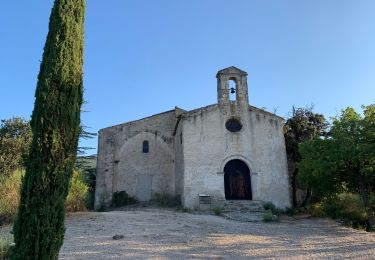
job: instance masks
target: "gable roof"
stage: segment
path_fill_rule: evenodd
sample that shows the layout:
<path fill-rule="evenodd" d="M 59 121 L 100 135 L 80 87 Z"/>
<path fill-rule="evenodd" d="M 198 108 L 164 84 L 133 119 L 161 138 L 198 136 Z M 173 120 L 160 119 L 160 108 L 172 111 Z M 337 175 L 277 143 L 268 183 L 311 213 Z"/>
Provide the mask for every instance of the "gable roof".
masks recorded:
<path fill-rule="evenodd" d="M 223 74 L 235 74 L 247 76 L 247 72 L 241 70 L 234 66 L 232 66 L 221 70 L 217 72 L 217 76 Z"/>

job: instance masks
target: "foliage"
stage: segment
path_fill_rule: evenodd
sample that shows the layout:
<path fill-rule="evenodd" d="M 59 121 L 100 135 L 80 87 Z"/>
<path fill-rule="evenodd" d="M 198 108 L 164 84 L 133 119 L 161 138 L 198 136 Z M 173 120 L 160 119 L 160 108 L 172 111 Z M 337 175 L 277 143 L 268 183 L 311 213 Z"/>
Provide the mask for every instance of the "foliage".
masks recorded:
<path fill-rule="evenodd" d="M 367 230 L 372 229 L 372 220 L 374 216 L 374 210 L 371 206 L 369 199 L 370 194 L 374 192 L 375 182 L 375 104 L 363 107 L 364 113 L 363 117 L 351 108 L 344 109 L 340 116 L 333 119 L 333 125 L 327 138 L 323 139 L 317 139 L 304 143 L 300 145 L 300 151 L 303 158 L 299 165 L 300 169 L 300 181 L 313 188 L 314 192 L 317 192 L 325 196 L 331 196 L 343 191 L 360 194 L 364 208 L 367 214 Z"/>
<path fill-rule="evenodd" d="M 19 203 L 20 195 L 21 179 L 25 172 L 18 170 L 9 176 L 0 177 L 0 225 L 3 223 L 8 223 L 12 221 L 15 217 Z M 69 191 L 65 205 L 66 210 L 70 212 L 81 211 L 86 210 L 86 205 L 88 197 L 88 185 L 84 182 L 83 178 L 83 174 L 76 171 L 74 171 L 72 177 L 70 181 L 70 186 Z"/>
<path fill-rule="evenodd" d="M 2 119 L 0 125 L 0 175 L 9 175 L 18 169 L 22 169 L 25 163 L 32 138 L 32 133 L 30 123 L 31 122 L 20 117 L 14 117 L 9 119 Z M 75 167 L 81 170 L 88 170 L 96 168 L 96 156 L 79 156 L 75 163 Z M 80 133 L 79 135 L 80 139 L 88 139 L 93 138 L 97 135 L 96 133 L 88 132 L 86 126 L 80 126 Z M 78 147 L 78 153 L 81 154 L 93 148 L 89 147 Z"/>
<path fill-rule="evenodd" d="M 12 173 L 12 174 L 8 176 L 4 176 L 0 177 L 0 225 L 3 223 L 8 223 L 13 220 L 16 214 L 17 210 L 19 204 L 20 194 L 21 179 L 23 175 L 23 171 L 17 170 Z"/>
<path fill-rule="evenodd" d="M 220 216 L 222 215 L 223 208 L 219 206 L 217 206 L 212 209 L 215 215 Z"/>
<path fill-rule="evenodd" d="M 303 159 L 299 164 L 300 173 L 299 176 L 299 181 L 307 185 L 313 189 L 314 193 L 320 197 L 331 196 L 344 191 L 346 187 L 341 181 L 340 170 L 336 168 L 336 163 L 331 159 L 335 152 L 335 148 L 332 139 L 315 139 L 317 140 L 310 141 L 300 145 L 300 149 Z"/>
<path fill-rule="evenodd" d="M 96 159 L 97 159 L 95 155 L 90 155 L 92 156 L 81 156 L 77 157 L 77 159 L 75 163 L 75 169 L 76 169 L 83 173 L 84 181 L 88 186 L 89 187 L 88 194 L 86 202 L 86 208 L 90 210 L 94 209 L 95 190 L 96 180 Z"/>
<path fill-rule="evenodd" d="M 33 137 L 26 165 L 26 172 L 22 183 L 21 198 L 17 217 L 13 227 L 16 245 L 12 259 L 57 259 L 64 235 L 65 201 L 68 194 L 69 183 L 77 151 L 78 139 L 80 131 L 80 111 L 82 103 L 83 87 L 83 26 L 85 6 L 85 0 L 55 0 L 50 17 L 49 30 L 44 49 L 35 95 L 35 103 L 31 121 L 31 126 Z"/>
<path fill-rule="evenodd" d="M 86 126 L 81 125 L 80 127 L 80 131 L 79 135 L 81 139 L 91 139 L 98 135 L 95 133 L 87 131 L 88 127 Z M 77 152 L 79 155 L 83 155 L 86 154 L 87 151 L 94 149 L 95 148 L 89 147 L 78 146 L 77 151 Z M 77 162 L 76 163 L 77 165 Z"/>
<path fill-rule="evenodd" d="M 266 210 L 270 210 L 272 213 L 273 214 L 277 216 L 281 215 L 281 214 L 285 213 L 285 211 L 281 209 L 276 207 L 272 202 L 267 202 L 263 204 L 264 209 Z"/>
<path fill-rule="evenodd" d="M 321 202 L 317 202 L 310 205 L 309 206 L 307 210 L 309 211 L 307 212 L 311 214 L 311 216 L 318 217 L 326 217 L 327 215 L 324 210 L 325 210 L 323 203 L 323 201 L 319 201 Z M 306 212 L 306 209 L 305 210 Z"/>
<path fill-rule="evenodd" d="M 78 170 L 84 172 L 96 168 L 97 159 L 96 155 L 91 155 L 87 156 L 78 156 L 75 162 L 75 166 L 74 167 Z"/>
<path fill-rule="evenodd" d="M 24 160 L 27 155 L 31 140 L 31 130 L 29 122 L 22 118 L 18 117 L 15 117 L 10 119 L 5 120 L 1 120 L 0 129 L 0 176 L 6 175 L 10 175 L 17 169 L 22 168 L 24 164 Z"/>
<path fill-rule="evenodd" d="M 299 144 L 304 142 L 326 134 L 326 130 L 328 126 L 328 123 L 322 114 L 314 113 L 313 111 L 313 107 L 305 108 L 298 108 L 292 107 L 292 115 L 286 122 L 284 129 L 284 135 L 286 144 L 286 148 L 288 161 L 288 169 L 292 184 L 292 190 L 293 206 L 296 207 L 298 203 L 297 202 L 297 190 L 298 186 L 297 180 L 298 170 L 297 163 L 301 160 L 301 156 L 299 150 Z M 310 194 L 309 190 L 307 190 L 307 195 L 303 204 L 306 204 Z"/>
<path fill-rule="evenodd" d="M 129 194 L 125 191 L 118 191 L 120 192 L 116 192 L 113 194 L 111 206 L 114 207 L 118 207 L 125 206 L 137 203 L 138 201 L 134 198 L 128 195 Z"/>
<path fill-rule="evenodd" d="M 310 207 L 309 211 L 313 216 L 322 217 L 328 216 L 335 219 L 342 221 L 344 225 L 351 226 L 355 228 L 366 228 L 367 214 L 364 207 L 363 202 L 358 194 L 343 193 L 336 196 L 326 198 L 320 202 L 314 204 Z M 374 200 L 375 196 L 372 196 Z"/>
<path fill-rule="evenodd" d="M 87 197 L 85 201 L 85 205 L 86 209 L 90 210 L 94 210 L 95 196 L 95 188 L 90 188 L 92 187 L 88 186 L 88 190 Z"/>
<path fill-rule="evenodd" d="M 71 212 L 80 211 L 85 211 L 86 209 L 86 205 L 88 197 L 88 193 L 89 189 L 88 185 L 85 183 L 83 174 L 76 171 L 73 171 L 72 178 L 71 176 L 69 191 L 65 204 L 65 208 L 66 210 Z"/>
<path fill-rule="evenodd" d="M 190 213 L 191 211 L 191 209 L 187 207 L 182 207 L 184 206 L 180 205 L 178 206 L 177 206 L 176 210 L 180 212 L 186 213 Z"/>
<path fill-rule="evenodd" d="M 271 210 L 271 212 L 277 211 L 276 210 L 276 206 L 271 202 L 267 202 L 263 204 L 263 206 L 265 210 Z"/>
<path fill-rule="evenodd" d="M 160 206 L 165 207 L 175 207 L 180 205 L 181 203 L 179 196 L 175 196 L 165 192 L 161 193 L 154 193 L 154 197 L 153 200 L 159 203 Z"/>
<path fill-rule="evenodd" d="M 11 119 L 1 120 L 0 133 L 0 178 L 5 175 L 4 180 L 8 177 L 12 175 L 15 170 L 22 170 L 29 146 L 32 138 L 32 134 L 30 126 L 30 121 L 28 121 L 19 117 L 14 117 Z M 90 156 L 80 156 L 76 159 L 74 167 L 76 169 L 83 173 L 85 182 L 89 185 L 89 189 L 86 201 L 85 209 L 94 209 L 95 186 L 96 178 L 96 158 L 95 154 Z M 79 137 L 85 139 L 93 138 L 96 134 L 95 133 L 91 133 L 85 130 L 88 127 L 81 126 Z M 0 225 L 2 221 L 9 222 L 11 219 L 2 215 L 0 210 Z M 79 152 L 85 153 L 84 152 L 92 148 L 86 147 L 78 147 Z M 18 196 L 17 200 L 13 200 L 9 205 L 18 205 Z M 13 210 L 11 214 L 13 219 Z"/>
<path fill-rule="evenodd" d="M 263 216 L 263 221 L 266 222 L 271 222 L 275 220 L 275 218 L 271 211 L 272 210 L 267 210 L 263 213 L 262 218 Z"/>
<path fill-rule="evenodd" d="M 298 108 L 292 107 L 292 116 L 286 122 L 284 129 L 284 134 L 286 139 L 286 143 L 287 153 L 294 161 L 299 161 L 301 158 L 298 147 L 298 144 L 305 141 L 311 140 L 319 136 L 323 136 L 326 134 L 326 130 L 328 126 L 328 123 L 322 114 L 314 113 L 313 111 L 313 107 L 305 108 Z"/>

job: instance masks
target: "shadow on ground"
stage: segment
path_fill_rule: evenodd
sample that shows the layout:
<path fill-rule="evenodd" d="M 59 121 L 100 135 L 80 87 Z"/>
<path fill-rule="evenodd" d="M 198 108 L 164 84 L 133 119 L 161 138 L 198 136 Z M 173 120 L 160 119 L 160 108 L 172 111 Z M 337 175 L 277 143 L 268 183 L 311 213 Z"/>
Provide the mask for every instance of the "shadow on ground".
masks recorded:
<path fill-rule="evenodd" d="M 246 223 L 229 220 L 216 216 L 181 213 L 172 210 L 153 208 L 135 209 L 125 211 L 115 211 L 99 213 L 82 213 L 73 215 L 67 219 L 67 228 L 64 245 L 60 253 L 60 259 L 204 259 L 244 259 L 251 258 L 268 259 L 272 258 L 299 259 L 323 258 L 336 259 L 348 258 L 369 259 L 375 255 L 375 234 L 368 233 L 339 226 L 331 220 L 319 219 L 286 220 L 276 223 Z M 115 234 L 124 235 L 124 239 L 116 240 L 111 239 Z"/>

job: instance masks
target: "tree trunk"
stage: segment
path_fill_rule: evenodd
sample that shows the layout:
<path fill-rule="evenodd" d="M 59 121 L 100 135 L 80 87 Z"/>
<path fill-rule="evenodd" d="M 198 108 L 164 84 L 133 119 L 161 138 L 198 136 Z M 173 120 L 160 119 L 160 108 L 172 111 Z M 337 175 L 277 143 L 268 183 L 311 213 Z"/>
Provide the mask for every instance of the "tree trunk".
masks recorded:
<path fill-rule="evenodd" d="M 304 200 L 301 206 L 303 207 L 307 207 L 306 206 L 309 202 L 311 198 L 312 194 L 312 190 L 309 188 L 307 188 Z"/>

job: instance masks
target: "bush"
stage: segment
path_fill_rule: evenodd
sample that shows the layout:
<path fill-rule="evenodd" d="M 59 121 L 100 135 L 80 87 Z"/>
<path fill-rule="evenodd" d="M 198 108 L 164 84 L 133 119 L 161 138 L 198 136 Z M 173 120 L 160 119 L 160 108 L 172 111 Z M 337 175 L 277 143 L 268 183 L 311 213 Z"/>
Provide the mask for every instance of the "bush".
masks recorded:
<path fill-rule="evenodd" d="M 22 177 L 25 172 L 18 170 L 7 176 L 2 176 L 0 179 L 0 225 L 5 223 L 9 223 L 14 220 L 16 215 L 19 203 L 20 197 L 20 189 L 21 185 Z M 78 211 L 82 211 L 86 210 L 86 206 L 88 199 L 88 187 L 83 178 L 82 174 L 76 171 L 74 171 L 71 178 L 69 192 L 65 204 L 66 210 L 70 212 Z"/>
<path fill-rule="evenodd" d="M 17 211 L 20 198 L 20 192 L 21 180 L 23 175 L 23 171 L 14 171 L 11 175 L 7 176 L 2 176 L 0 179 L 0 225 L 3 223 L 8 223 L 13 220 L 15 216 Z"/>
<path fill-rule="evenodd" d="M 223 208 L 219 206 L 218 206 L 216 207 L 215 207 L 212 209 L 215 215 L 220 216 L 222 215 L 222 212 Z"/>
<path fill-rule="evenodd" d="M 85 184 L 86 182 L 89 187 L 88 194 L 86 202 L 86 208 L 90 210 L 93 210 L 94 208 L 95 196 L 96 176 L 96 168 L 89 168 L 91 169 L 86 169 L 83 171 L 85 178 L 84 177 Z"/>
<path fill-rule="evenodd" d="M 308 211 L 306 207 L 297 207 L 293 208 L 288 208 L 284 211 L 281 211 L 280 215 L 281 214 L 285 214 L 291 216 L 302 214 L 306 213 Z"/>
<path fill-rule="evenodd" d="M 263 216 L 263 221 L 266 222 L 272 222 L 274 220 L 274 216 L 271 211 L 272 210 L 265 210 L 267 211 L 263 213 L 262 218 Z"/>
<path fill-rule="evenodd" d="M 271 202 L 267 202 L 263 204 L 264 209 L 267 210 L 271 210 L 272 212 L 276 210 L 276 206 Z"/>
<path fill-rule="evenodd" d="M 167 193 L 155 193 L 154 196 L 154 201 L 158 202 L 160 206 L 165 207 L 176 207 L 180 205 L 181 203 L 180 198 L 179 196 L 175 196 Z"/>
<path fill-rule="evenodd" d="M 180 205 L 178 205 L 176 210 L 179 212 L 187 213 L 191 213 L 191 209 L 186 207 L 184 207 Z"/>
<path fill-rule="evenodd" d="M 83 178 L 83 174 L 77 171 L 73 171 L 73 173 L 70 182 L 69 192 L 65 203 L 65 207 L 68 212 L 85 211 L 86 209 L 86 205 L 88 197 L 88 192 L 89 188 L 87 184 L 85 183 Z"/>
<path fill-rule="evenodd" d="M 134 198 L 128 195 L 126 191 L 118 191 L 120 192 L 116 192 L 113 194 L 111 206 L 114 207 L 119 207 L 137 203 L 138 201 Z"/>
<path fill-rule="evenodd" d="M 272 214 L 278 216 L 284 213 L 285 213 L 285 211 L 281 209 L 276 207 L 272 202 L 267 202 L 263 204 L 264 209 L 266 210 L 270 210 Z"/>
<path fill-rule="evenodd" d="M 333 218 L 342 220 L 344 224 L 357 228 L 361 227 L 365 227 L 366 223 L 367 216 L 362 202 L 359 196 L 354 194 L 341 194 L 335 198 L 327 199 L 324 203 L 324 212 L 329 216 Z"/>
<path fill-rule="evenodd" d="M 312 204 L 308 209 L 308 211 L 312 216 L 317 217 L 326 217 L 327 215 L 325 211 L 324 204 L 321 202 L 317 202 L 319 203 Z"/>
<path fill-rule="evenodd" d="M 358 194 L 344 193 L 336 196 L 323 199 L 321 202 L 313 204 L 309 210 L 310 214 L 317 217 L 324 217 L 326 216 L 342 221 L 344 225 L 350 226 L 356 228 L 365 228 L 367 216 L 363 203 Z M 370 199 L 373 200 L 374 196 Z"/>

